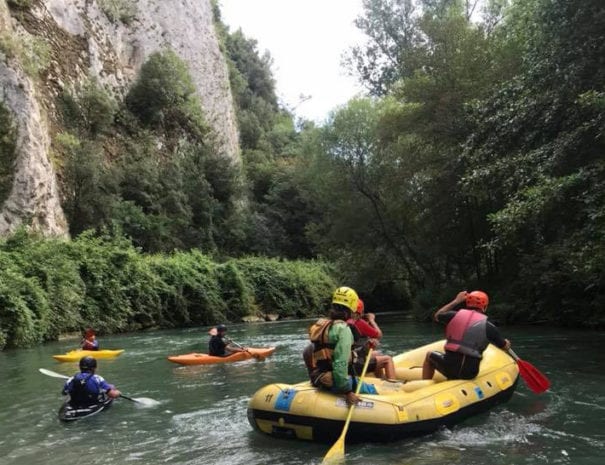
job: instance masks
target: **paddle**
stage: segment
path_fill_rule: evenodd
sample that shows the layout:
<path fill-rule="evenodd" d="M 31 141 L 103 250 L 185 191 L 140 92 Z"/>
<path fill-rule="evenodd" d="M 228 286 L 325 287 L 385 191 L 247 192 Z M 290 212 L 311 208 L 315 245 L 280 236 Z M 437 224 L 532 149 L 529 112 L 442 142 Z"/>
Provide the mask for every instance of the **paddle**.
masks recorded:
<path fill-rule="evenodd" d="M 120 394 L 120 397 L 138 404 L 145 406 L 153 406 L 158 404 L 159 402 L 153 399 L 149 398 L 142 397 L 138 398 L 133 398 L 123 394 Z M 43 368 L 39 368 L 40 372 L 45 375 L 56 378 L 64 379 L 66 380 L 71 377 Z"/>
<path fill-rule="evenodd" d="M 227 342 L 234 345 L 240 348 L 244 351 L 248 353 L 253 357 L 256 359 L 260 359 L 260 355 L 259 354 L 255 354 L 251 352 L 245 347 L 230 339 L 226 338 Z"/>
<path fill-rule="evenodd" d="M 324 457 L 321 465 L 331 465 L 341 463 L 344 461 L 345 451 L 345 439 L 348 429 L 354 408 L 356 404 L 350 406 L 344 426 L 340 436 Z M 369 363 L 373 349 L 371 347 L 367 354 L 361 375 L 359 379 L 355 393 L 357 395 L 359 394 Z"/>
<path fill-rule="evenodd" d="M 548 378 L 530 363 L 521 359 L 514 353 L 512 349 L 508 349 L 508 352 L 516 362 L 518 366 L 520 374 L 528 387 L 535 393 L 540 394 L 548 390 L 551 384 Z"/>

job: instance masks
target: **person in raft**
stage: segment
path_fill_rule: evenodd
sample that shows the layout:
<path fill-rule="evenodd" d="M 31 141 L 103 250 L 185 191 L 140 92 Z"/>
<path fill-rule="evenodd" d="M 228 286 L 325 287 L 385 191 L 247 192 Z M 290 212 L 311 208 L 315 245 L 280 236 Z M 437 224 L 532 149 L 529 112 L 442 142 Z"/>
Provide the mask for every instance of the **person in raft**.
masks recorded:
<path fill-rule="evenodd" d="M 356 309 L 352 313 L 352 318 L 346 322 L 351 326 L 354 338 L 353 357 L 353 370 L 360 375 L 368 352 L 369 346 L 376 346 L 383 333 L 376 322 L 374 313 L 364 313 L 364 303 L 360 297 Z M 369 372 L 374 372 L 376 377 L 391 380 L 396 379 L 396 373 L 392 357 L 386 355 L 373 352 L 367 370 Z"/>
<path fill-rule="evenodd" d="M 489 297 L 485 292 L 477 290 L 472 292 L 460 291 L 453 300 L 436 311 L 433 317 L 436 322 L 446 325 L 445 331 L 446 335 L 445 353 L 437 352 L 428 352 L 423 365 L 423 379 L 432 379 L 435 369 L 441 373 L 449 379 L 472 379 L 478 374 L 483 352 L 490 342 L 505 351 L 510 349 L 511 344 L 509 340 L 502 337 L 498 329 L 489 321 L 485 315 L 489 301 Z M 463 308 L 456 311 L 462 304 Z"/>
<path fill-rule="evenodd" d="M 81 408 L 105 402 L 107 397 L 115 399 L 121 395 L 120 391 L 116 389 L 113 385 L 106 382 L 104 378 L 99 375 L 95 374 L 97 363 L 96 359 L 90 356 L 87 356 L 80 359 L 79 364 L 80 372 L 67 380 L 63 388 L 62 394 L 71 396 L 69 402 L 74 408 Z"/>
<path fill-rule="evenodd" d="M 246 351 L 245 349 L 237 346 L 231 341 L 224 336 L 227 331 L 225 324 L 220 324 L 208 332 L 211 336 L 209 343 L 209 355 L 215 356 L 224 357 L 236 352 Z"/>
<path fill-rule="evenodd" d="M 84 336 L 80 344 L 81 349 L 84 350 L 96 351 L 99 350 L 99 343 L 96 337 L 95 331 L 91 328 L 87 328 L 85 332 Z"/>
<path fill-rule="evenodd" d="M 353 405 L 361 400 L 354 392 L 358 379 L 349 376 L 352 357 L 353 334 L 347 322 L 351 317 L 351 312 L 357 309 L 358 295 L 354 290 L 348 287 L 338 287 L 332 297 L 332 303 L 329 318 L 321 318 L 309 328 L 309 335 L 311 343 L 303 354 L 312 384 L 316 387 L 340 394 L 344 394 L 347 404 Z M 359 392 L 366 394 L 377 394 L 374 385 L 363 383 Z"/>

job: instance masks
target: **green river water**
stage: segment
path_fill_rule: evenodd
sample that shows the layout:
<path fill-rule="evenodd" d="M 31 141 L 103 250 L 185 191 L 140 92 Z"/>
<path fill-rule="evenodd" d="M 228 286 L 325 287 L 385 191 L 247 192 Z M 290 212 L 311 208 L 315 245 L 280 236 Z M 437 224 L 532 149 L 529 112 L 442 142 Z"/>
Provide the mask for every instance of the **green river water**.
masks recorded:
<path fill-rule="evenodd" d="M 100 360 L 98 372 L 128 396 L 153 398 L 161 402 L 156 407 L 144 408 L 123 399 L 117 400 L 109 410 L 94 417 L 70 424 L 58 422 L 57 411 L 62 402 L 60 391 L 64 381 L 42 375 L 37 368 L 45 368 L 67 375 L 77 372 L 76 364 L 55 362 L 50 356 L 72 349 L 75 341 L 63 341 L 29 349 L 0 352 L 0 465 L 23 465 L 222 464 L 262 465 L 275 464 L 319 464 L 330 446 L 302 441 L 274 439 L 252 430 L 246 416 L 248 398 L 261 386 L 277 381 L 291 383 L 304 380 L 306 373 L 300 354 L 307 342 L 305 335 L 309 321 L 287 321 L 283 322 L 230 326 L 228 336 L 241 343 L 255 347 L 277 346 L 274 355 L 262 362 L 251 360 L 232 364 L 186 367 L 176 366 L 165 359 L 167 355 L 206 350 L 208 337 L 205 328 L 137 333 L 101 338 L 102 348 L 124 348 L 126 352 L 114 360 Z M 530 362 L 552 381 L 552 391 L 539 396 L 532 393 L 521 380 L 511 400 L 485 414 L 472 418 L 450 430 L 444 429 L 428 436 L 386 444 L 359 444 L 346 446 L 347 464 L 463 465 L 558 464 L 588 465 L 604 463 L 605 455 L 605 333 L 536 327 L 507 327 L 501 329 L 521 358 Z M 411 323 L 396 315 L 379 315 L 378 320 L 385 334 L 381 348 L 386 353 L 393 355 L 441 338 L 443 329 L 435 325 Z"/>

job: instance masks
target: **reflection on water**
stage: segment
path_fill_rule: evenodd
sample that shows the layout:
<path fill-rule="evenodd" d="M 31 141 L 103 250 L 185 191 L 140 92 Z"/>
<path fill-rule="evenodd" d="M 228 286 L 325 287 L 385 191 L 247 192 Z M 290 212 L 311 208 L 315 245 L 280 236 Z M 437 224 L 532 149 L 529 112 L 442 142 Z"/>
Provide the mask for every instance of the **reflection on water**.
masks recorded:
<path fill-rule="evenodd" d="M 126 352 L 114 360 L 99 360 L 99 373 L 129 396 L 154 398 L 160 404 L 147 409 L 120 398 L 107 412 L 83 421 L 65 425 L 58 422 L 56 414 L 62 400 L 60 393 L 63 381 L 41 375 L 37 369 L 43 367 L 69 376 L 77 371 L 77 364 L 58 364 L 50 356 L 72 349 L 69 340 L 31 349 L 0 353 L 0 465 L 75 464 L 85 459 L 87 464 L 227 464 L 232 465 L 319 464 L 330 446 L 299 441 L 277 440 L 253 431 L 245 417 L 249 396 L 263 385 L 275 382 L 296 383 L 307 376 L 300 354 L 306 344 L 307 320 L 252 325 L 229 325 L 229 336 L 239 343 L 252 347 L 277 346 L 276 352 L 264 361 L 251 360 L 229 364 L 198 366 L 178 366 L 166 360 L 167 355 L 207 350 L 207 328 L 131 334 L 104 338 L 101 342 L 105 348 L 125 348 Z M 346 446 L 347 464 L 454 465 L 566 464 L 583 465 L 600 464 L 605 457 L 605 375 L 604 334 L 540 328 L 503 328 L 503 333 L 512 340 L 517 353 L 547 375 L 553 383 L 552 392 L 536 397 L 520 380 L 518 390 L 510 401 L 486 414 L 472 418 L 451 430 L 445 429 L 430 435 L 389 444 L 362 444 Z M 393 315 L 378 315 L 385 334 L 381 350 L 390 355 L 442 338 L 442 329 L 433 325 L 417 325 Z"/>

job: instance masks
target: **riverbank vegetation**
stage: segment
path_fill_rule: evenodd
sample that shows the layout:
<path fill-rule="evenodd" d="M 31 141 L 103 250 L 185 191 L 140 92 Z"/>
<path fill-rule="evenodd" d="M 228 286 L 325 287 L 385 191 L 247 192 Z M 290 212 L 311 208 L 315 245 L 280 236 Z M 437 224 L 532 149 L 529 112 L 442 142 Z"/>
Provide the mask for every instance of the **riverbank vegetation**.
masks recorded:
<path fill-rule="evenodd" d="M 285 261 L 268 258 L 229 259 L 220 263 L 197 251 L 162 254 L 143 254 L 123 237 L 86 233 L 71 241 L 43 239 L 21 231 L 9 239 L 0 241 L 0 348 L 25 346 L 56 339 L 62 333 L 80 331 L 86 327 L 93 327 L 101 334 L 148 329 L 208 325 L 222 321 L 237 321 L 248 315 L 276 314 L 282 317 L 306 317 L 319 314 L 326 308 L 330 294 L 336 284 L 328 265 L 315 261 Z"/>
<path fill-rule="evenodd" d="M 54 338 L 59 332 L 93 324 L 104 331 L 121 331 L 144 327 L 208 324 L 258 311 L 291 316 L 317 308 L 329 295 L 331 285 L 345 283 L 358 289 L 372 309 L 402 310 L 424 319 L 461 289 L 483 288 L 491 295 L 490 313 L 503 323 L 541 323 L 581 327 L 605 327 L 605 169 L 603 155 L 605 147 L 605 6 L 601 0 L 490 0 L 482 3 L 457 0 L 364 0 L 364 13 L 356 23 L 369 40 L 348 52 L 347 65 L 369 92 L 333 112 L 323 126 L 297 119 L 277 100 L 269 53 L 260 54 L 255 41 L 221 23 L 219 6 L 215 7 L 216 23 L 229 68 L 240 133 L 241 161 L 222 155 L 204 119 L 188 69 L 170 49 L 151 55 L 123 100 L 111 94 L 93 79 L 76 89 L 68 89 L 58 98 L 62 129 L 53 140 L 53 156 L 60 179 L 72 243 L 19 236 L 3 243 L 0 316 L 5 343 L 16 346 Z M 38 255 L 44 249 L 61 251 L 50 274 Z M 13 147 L 9 130 L 1 147 Z"/>

